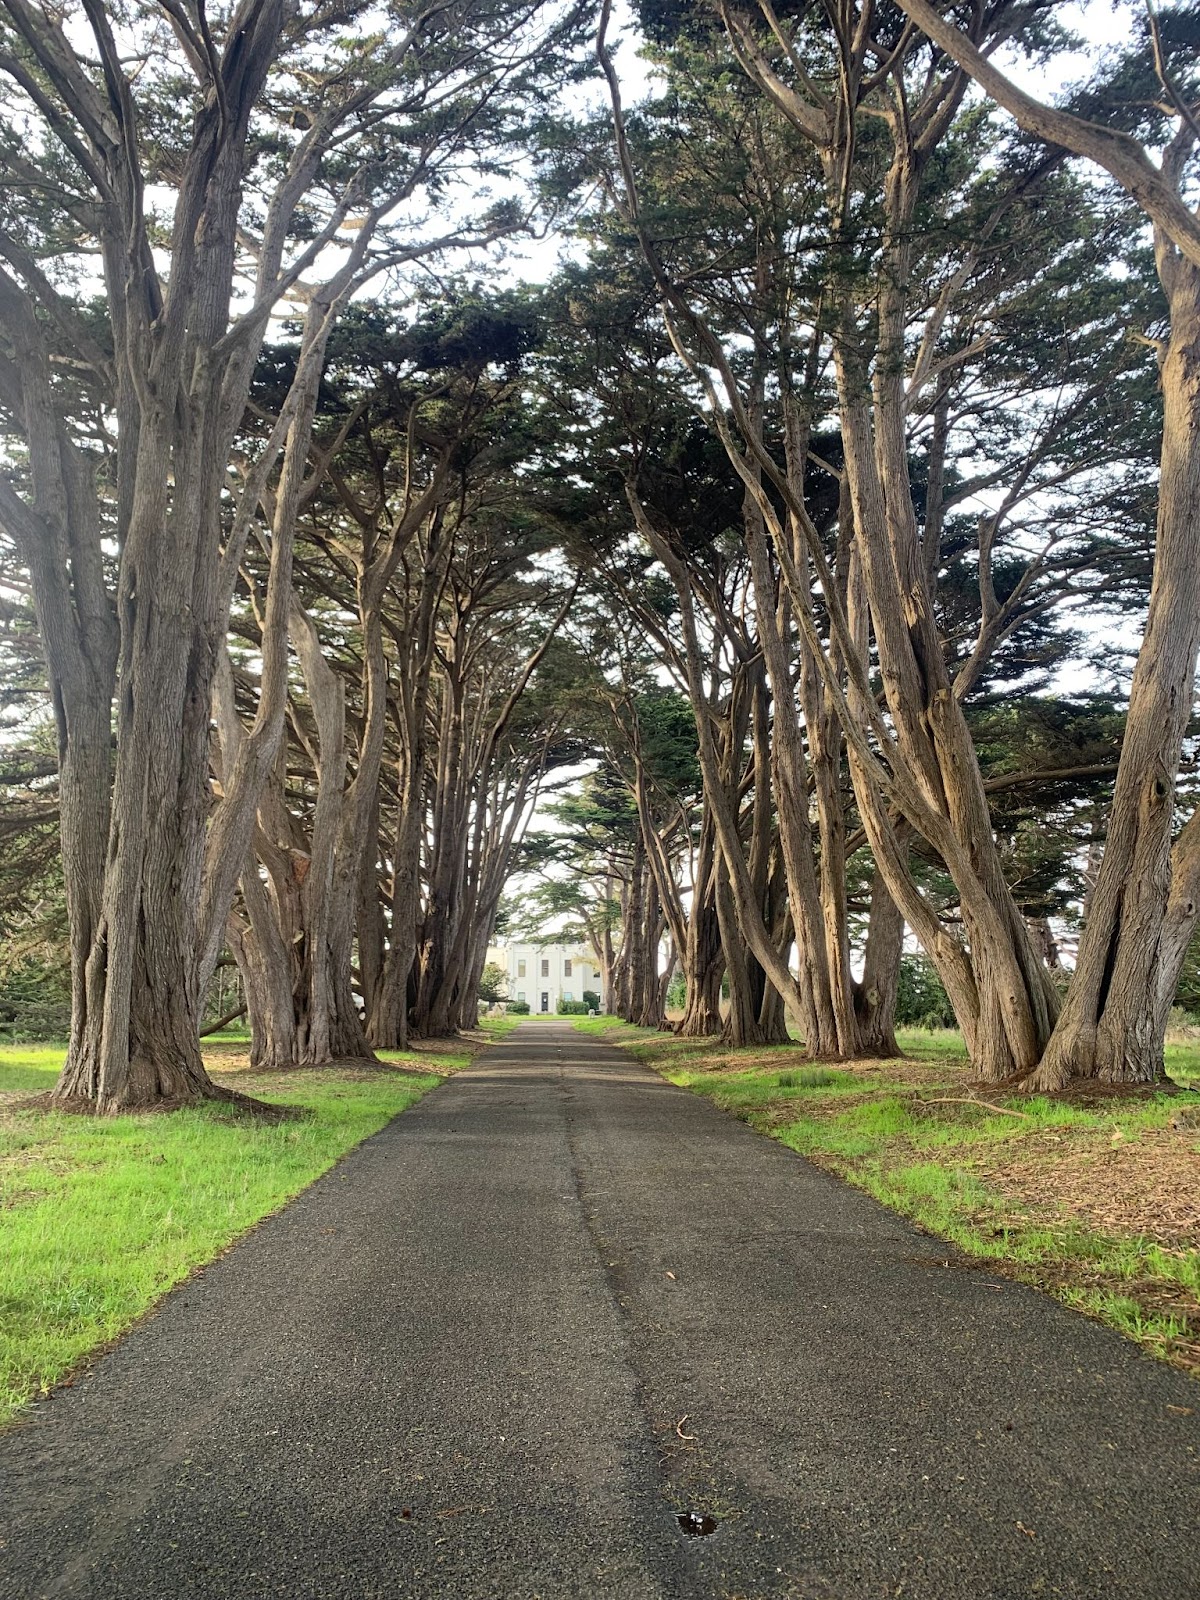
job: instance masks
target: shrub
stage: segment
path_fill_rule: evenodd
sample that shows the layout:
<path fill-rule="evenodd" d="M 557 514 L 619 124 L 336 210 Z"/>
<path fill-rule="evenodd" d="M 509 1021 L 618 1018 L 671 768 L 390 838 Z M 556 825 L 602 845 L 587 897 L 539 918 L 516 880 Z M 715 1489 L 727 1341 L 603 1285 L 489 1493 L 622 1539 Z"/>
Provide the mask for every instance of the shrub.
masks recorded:
<path fill-rule="evenodd" d="M 586 1010 L 594 1010 L 599 1013 L 601 998 L 599 992 L 584 990 L 582 993 L 582 1002 Z"/>
<path fill-rule="evenodd" d="M 896 1006 L 896 1021 L 898 1025 L 918 1026 L 930 1029 L 956 1026 L 956 1019 L 945 990 L 931 962 L 924 955 L 905 955 L 901 957 Z"/>
<path fill-rule="evenodd" d="M 589 1008 L 585 1000 L 567 1000 L 560 998 L 556 1008 L 558 1014 L 567 1015 L 586 1015 Z"/>
<path fill-rule="evenodd" d="M 1196 1014 L 1200 1012 L 1200 928 L 1191 940 L 1186 952 L 1175 997 L 1176 1006 L 1188 1013 Z"/>
<path fill-rule="evenodd" d="M 483 967 L 478 990 L 479 998 L 488 1003 L 502 1002 L 506 997 L 505 992 L 507 980 L 507 975 L 503 967 L 493 962 L 489 962 Z"/>
<path fill-rule="evenodd" d="M 507 1012 L 510 1014 L 525 1015 L 530 1013 L 530 1006 L 528 1002 L 524 1000 L 512 1000 L 507 1002 Z"/>
<path fill-rule="evenodd" d="M 1172 1035 L 1194 1040 L 1200 1033 L 1200 1015 L 1175 1005 L 1170 1011 L 1167 1030 L 1168 1038 Z"/>
<path fill-rule="evenodd" d="M 69 972 L 57 964 L 32 957 L 0 975 L 0 1040 L 21 1043 L 65 1040 L 70 1032 L 71 1004 Z"/>

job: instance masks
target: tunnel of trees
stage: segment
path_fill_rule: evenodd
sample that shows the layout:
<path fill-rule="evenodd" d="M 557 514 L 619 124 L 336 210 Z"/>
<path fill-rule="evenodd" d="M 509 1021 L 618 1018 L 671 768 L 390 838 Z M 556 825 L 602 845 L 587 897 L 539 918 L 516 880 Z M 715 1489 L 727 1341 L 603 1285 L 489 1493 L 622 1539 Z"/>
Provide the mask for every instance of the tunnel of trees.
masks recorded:
<path fill-rule="evenodd" d="M 1171 1005 L 1200 993 L 1195 928 L 1200 892 L 1193 688 L 1200 629 L 1200 226 L 1194 214 L 1200 8 L 1183 4 L 1140 16 L 1126 46 L 1095 56 L 1089 80 L 1034 99 L 1075 45 L 1048 4 L 856 0 L 641 0 L 634 16 L 538 0 L 239 0 L 84 0 L 76 10 L 0 0 L 0 675 L 0 973 L 4 995 L 70 1035 L 57 1100 L 108 1111 L 215 1094 L 201 1055 L 201 1029 L 244 1012 L 255 1063 L 319 1065 L 474 1026 L 489 943 L 504 926 L 564 926 L 596 955 L 606 1008 L 636 1023 L 675 1028 L 744 1045 L 799 1039 L 820 1060 L 895 1054 L 897 999 L 912 1009 L 913 972 L 959 1025 L 979 1079 L 1053 1091 L 1080 1077 L 1138 1085 L 1158 1078 Z"/>

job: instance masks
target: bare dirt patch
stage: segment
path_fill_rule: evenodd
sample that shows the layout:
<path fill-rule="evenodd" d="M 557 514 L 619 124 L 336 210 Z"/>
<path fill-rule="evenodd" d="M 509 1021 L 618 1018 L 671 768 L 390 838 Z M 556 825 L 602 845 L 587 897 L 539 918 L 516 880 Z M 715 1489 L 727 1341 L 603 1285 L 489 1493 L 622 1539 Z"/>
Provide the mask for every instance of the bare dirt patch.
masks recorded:
<path fill-rule="evenodd" d="M 458 1035 L 417 1039 L 412 1041 L 409 1048 L 414 1053 L 419 1055 L 432 1054 L 463 1053 L 465 1047 L 475 1049 L 483 1048 L 495 1042 L 493 1036 L 484 1030 L 468 1030 Z"/>

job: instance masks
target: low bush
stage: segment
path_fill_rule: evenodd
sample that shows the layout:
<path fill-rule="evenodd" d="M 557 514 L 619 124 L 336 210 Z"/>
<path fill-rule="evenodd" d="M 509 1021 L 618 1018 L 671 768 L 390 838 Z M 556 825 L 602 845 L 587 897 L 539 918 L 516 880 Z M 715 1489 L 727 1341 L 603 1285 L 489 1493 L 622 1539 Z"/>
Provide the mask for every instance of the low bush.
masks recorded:
<path fill-rule="evenodd" d="M 68 1036 L 70 1031 L 71 1003 L 69 972 L 65 966 L 30 958 L 0 974 L 0 1041 L 17 1044 L 59 1040 Z"/>
<path fill-rule="evenodd" d="M 905 955 L 901 957 L 895 1019 L 898 1026 L 917 1026 L 930 1030 L 955 1027 L 956 1019 L 945 990 L 933 965 L 924 955 Z"/>
<path fill-rule="evenodd" d="M 1167 1030 L 1168 1038 L 1193 1040 L 1200 1036 L 1200 1015 L 1175 1005 L 1170 1011 Z"/>

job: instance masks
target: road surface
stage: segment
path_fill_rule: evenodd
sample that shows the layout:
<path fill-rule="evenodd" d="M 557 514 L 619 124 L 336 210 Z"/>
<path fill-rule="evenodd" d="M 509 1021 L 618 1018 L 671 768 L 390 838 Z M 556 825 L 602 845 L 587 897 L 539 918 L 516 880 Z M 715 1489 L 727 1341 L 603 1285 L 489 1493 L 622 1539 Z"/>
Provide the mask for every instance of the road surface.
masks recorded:
<path fill-rule="evenodd" d="M 836 1600 L 1017 1600 L 1023 1596 L 1193 1600 L 1200 1594 L 1200 1386 L 1044 1296 L 973 1266 L 871 1201 L 601 1043 L 558 1024 L 529 1023 L 399 1118 L 164 1304 L 74 1387 L 54 1394 L 0 1440 L 0 1595 L 188 1600 L 563 1600 L 568 1597 Z"/>

